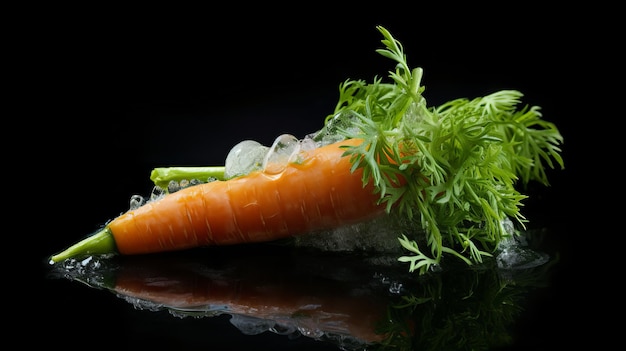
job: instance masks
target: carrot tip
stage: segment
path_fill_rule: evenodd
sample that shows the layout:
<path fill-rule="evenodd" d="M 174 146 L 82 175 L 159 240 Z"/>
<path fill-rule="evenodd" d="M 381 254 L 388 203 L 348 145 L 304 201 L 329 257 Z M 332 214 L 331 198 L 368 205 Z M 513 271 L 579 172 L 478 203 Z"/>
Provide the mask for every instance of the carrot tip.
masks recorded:
<path fill-rule="evenodd" d="M 114 238 L 110 229 L 109 228 L 105 228 L 73 245 L 61 252 L 50 257 L 49 263 L 51 265 L 66 259 L 91 255 L 110 254 L 116 253 L 116 246 Z"/>

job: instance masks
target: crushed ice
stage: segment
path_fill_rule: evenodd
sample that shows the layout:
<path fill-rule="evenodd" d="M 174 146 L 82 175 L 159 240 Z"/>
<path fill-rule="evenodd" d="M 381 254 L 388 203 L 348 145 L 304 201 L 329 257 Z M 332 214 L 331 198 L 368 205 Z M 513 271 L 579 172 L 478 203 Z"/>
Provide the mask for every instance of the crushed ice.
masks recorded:
<path fill-rule="evenodd" d="M 529 247 L 526 237 L 520 233 L 516 233 L 513 223 L 508 217 L 501 223 L 508 235 L 500 241 L 497 251 L 496 261 L 499 268 L 507 270 L 513 270 L 528 269 L 540 266 L 549 261 L 549 255 L 536 251 Z"/>
<path fill-rule="evenodd" d="M 108 275 L 115 270 L 116 267 L 109 262 L 106 255 L 102 255 L 97 258 L 93 256 L 88 256 L 82 259 L 70 258 L 65 260 L 60 264 L 54 265 L 53 270 L 49 273 L 54 277 L 61 277 L 80 282 L 88 286 L 96 288 L 102 288 L 104 285 Z"/>
<path fill-rule="evenodd" d="M 226 179 L 248 174 L 253 171 L 262 170 L 266 173 L 272 175 L 280 174 L 289 163 L 302 161 L 302 152 L 312 150 L 319 147 L 344 140 L 346 134 L 358 135 L 354 120 L 357 116 L 345 113 L 337 115 L 327 122 L 325 127 L 316 133 L 312 133 L 300 139 L 290 134 L 279 135 L 269 147 L 253 140 L 244 140 L 234 146 L 228 153 L 225 164 L 225 175 Z"/>
<path fill-rule="evenodd" d="M 294 237 L 294 242 L 296 246 L 313 248 L 328 252 L 351 252 L 349 251 L 380 253 L 400 253 L 402 249 L 397 239 L 402 231 L 400 224 L 389 216 L 381 216 L 368 221 L 347 225 L 332 229 Z"/>
<path fill-rule="evenodd" d="M 338 115 L 330 121 L 326 127 L 318 132 L 307 135 L 301 140 L 290 134 L 283 134 L 278 136 L 270 147 L 264 145 L 254 140 L 243 140 L 232 147 L 225 160 L 224 171 L 224 178 L 228 179 L 249 174 L 254 171 L 261 170 L 269 175 L 277 175 L 283 172 L 289 163 L 303 161 L 304 152 L 345 139 L 339 131 L 345 131 L 352 123 L 353 116 L 343 115 Z M 130 199 L 129 210 L 135 210 L 149 202 L 157 200 L 169 193 L 173 193 L 187 187 L 215 180 L 213 177 L 207 180 L 200 180 L 196 179 L 177 181 L 170 181 L 166 189 L 156 186 L 148 198 L 138 195 L 133 195 Z"/>
<path fill-rule="evenodd" d="M 517 236 L 510 236 L 501 241 L 498 249 L 498 253 L 496 257 L 496 261 L 499 268 L 510 270 L 517 270 L 528 269 L 543 265 L 545 263 L 549 261 L 549 255 L 526 247 L 524 239 Z"/>
<path fill-rule="evenodd" d="M 324 252 L 365 252 L 377 254 L 398 254 L 404 252 L 397 239 L 407 228 L 391 216 L 382 216 L 372 220 L 300 236 L 294 237 L 295 246 L 302 247 L 314 248 Z M 525 232 L 516 232 L 513 222 L 507 218 L 502 223 L 506 235 L 499 244 L 496 253 L 496 261 L 498 268 L 508 270 L 517 270 L 528 269 L 540 266 L 549 261 L 549 255 L 532 249 L 527 242 Z M 389 265 L 397 263 L 396 255 L 374 255 L 377 265 Z"/>
<path fill-rule="evenodd" d="M 358 117 L 353 112 L 344 112 L 334 116 L 326 122 L 324 127 L 319 131 L 308 136 L 308 137 L 317 141 L 321 145 L 325 145 L 341 141 L 346 139 L 346 135 L 350 135 L 355 136 L 361 133 L 357 122 Z"/>

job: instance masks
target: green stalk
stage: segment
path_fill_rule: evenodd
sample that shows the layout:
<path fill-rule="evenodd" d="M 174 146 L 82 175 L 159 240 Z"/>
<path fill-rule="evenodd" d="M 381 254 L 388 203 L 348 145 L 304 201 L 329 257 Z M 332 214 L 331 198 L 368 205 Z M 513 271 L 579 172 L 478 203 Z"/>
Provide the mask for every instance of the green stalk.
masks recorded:
<path fill-rule="evenodd" d="M 225 180 L 224 174 L 225 168 L 224 166 L 211 166 L 207 167 L 175 167 L 155 168 L 152 170 L 150 178 L 157 187 L 166 188 L 171 181 L 179 182 L 185 180 L 197 179 L 203 182 L 209 181 L 210 179 Z"/>
<path fill-rule="evenodd" d="M 101 230 L 77 243 L 57 254 L 50 257 L 49 263 L 53 264 L 66 259 L 71 258 L 92 255 L 116 254 L 117 250 L 115 240 L 111 231 L 107 226 Z"/>

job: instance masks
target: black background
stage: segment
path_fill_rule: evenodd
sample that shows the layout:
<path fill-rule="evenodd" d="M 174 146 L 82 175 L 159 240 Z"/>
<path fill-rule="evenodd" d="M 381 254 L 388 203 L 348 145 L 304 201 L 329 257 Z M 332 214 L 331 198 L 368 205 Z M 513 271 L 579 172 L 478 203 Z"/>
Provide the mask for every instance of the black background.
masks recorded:
<path fill-rule="evenodd" d="M 339 83 L 347 79 L 372 80 L 375 75 L 385 77 L 394 64 L 374 51 L 382 46 L 376 25 L 384 25 L 404 46 L 410 66 L 424 68 L 425 96 L 432 106 L 457 97 L 473 98 L 504 89 L 523 91 L 525 103 L 542 106 L 544 119 L 556 123 L 564 137 L 563 153 L 567 169 L 550 172 L 551 188 L 537 187 L 523 210 L 534 226 L 556 228 L 551 244 L 561 252 L 561 263 L 550 287 L 537 296 L 520 323 L 520 337 L 514 349 L 549 349 L 555 346 L 568 346 L 596 337 L 579 319 L 593 308 L 584 302 L 587 294 L 577 263 L 580 226 L 571 188 L 582 169 L 580 131 L 575 121 L 585 108 L 571 106 L 579 82 L 572 69 L 581 65 L 579 51 L 593 50 L 594 41 L 586 41 L 577 15 L 551 12 L 539 7 L 487 10 L 479 6 L 429 8 L 380 3 L 366 10 L 309 7 L 305 5 L 290 8 L 250 7 L 241 3 L 240 8 L 124 8 L 54 9 L 54 17 L 44 15 L 25 45 L 24 80 L 30 97 L 24 109 L 37 118 L 15 118 L 40 132 L 27 138 L 37 147 L 21 150 L 31 162 L 28 169 L 39 187 L 26 197 L 48 208 L 22 237 L 28 238 L 30 260 L 39 263 L 36 276 L 28 275 L 26 280 L 39 279 L 30 315 L 51 345 L 79 343 L 85 346 L 158 345 L 180 349 L 210 347 L 214 349 L 230 338 L 232 349 L 322 349 L 327 345 L 289 340 L 273 334 L 246 338 L 222 319 L 190 320 L 179 330 L 171 330 L 167 316 L 145 315 L 107 292 L 94 290 L 72 282 L 46 279 L 47 257 L 95 230 L 127 209 L 132 194 L 147 195 L 151 189 L 149 175 L 152 167 L 222 164 L 230 147 L 244 139 L 255 139 L 267 145 L 284 132 L 300 137 L 321 128 L 324 117 L 334 109 Z"/>

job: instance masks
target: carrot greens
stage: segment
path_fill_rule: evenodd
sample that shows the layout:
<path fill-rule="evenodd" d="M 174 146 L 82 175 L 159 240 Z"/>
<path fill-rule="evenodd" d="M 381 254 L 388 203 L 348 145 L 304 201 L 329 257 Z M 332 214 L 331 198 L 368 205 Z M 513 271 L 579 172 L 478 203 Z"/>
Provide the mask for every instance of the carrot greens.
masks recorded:
<path fill-rule="evenodd" d="M 541 119 L 540 108 L 536 106 L 517 109 L 523 94 L 514 90 L 505 90 L 475 99 L 456 99 L 433 108 L 428 106 L 422 94 L 426 88 L 420 85 L 423 73 L 421 68 L 410 69 L 401 44 L 384 28 L 379 26 L 385 48 L 376 51 L 396 62 L 396 70 L 389 73 L 392 83 L 383 83 L 379 77 L 369 84 L 361 80 L 349 80 L 341 84 L 339 101 L 333 114 L 327 117 L 326 122 L 339 118 L 350 118 L 354 123 L 351 127 L 338 129 L 347 138 L 359 138 L 365 140 L 361 145 L 346 147 L 345 154 L 350 156 L 353 162 L 353 169 L 363 168 L 363 183 L 373 182 L 375 189 L 388 211 L 396 211 L 419 224 L 425 234 L 428 251 L 420 250 L 417 237 L 410 238 L 403 234 L 399 240 L 401 245 L 414 255 L 400 257 L 399 261 L 410 262 L 410 271 L 417 270 L 423 273 L 441 260 L 443 253 L 450 253 L 469 262 L 482 262 L 483 256 L 490 256 L 504 237 L 511 234 L 506 231 L 503 222 L 510 217 L 523 226 L 526 220 L 520 212 L 521 201 L 527 197 L 516 190 L 515 185 L 519 182 L 537 181 L 549 186 L 545 168 L 564 167 L 560 146 L 564 139 L 554 124 Z"/>

